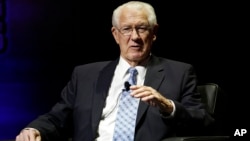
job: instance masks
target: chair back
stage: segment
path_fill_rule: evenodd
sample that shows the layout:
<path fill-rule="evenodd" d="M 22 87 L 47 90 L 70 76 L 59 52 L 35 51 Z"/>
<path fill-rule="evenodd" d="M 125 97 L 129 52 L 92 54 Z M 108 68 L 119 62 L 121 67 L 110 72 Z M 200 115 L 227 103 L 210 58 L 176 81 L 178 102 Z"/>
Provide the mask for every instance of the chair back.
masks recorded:
<path fill-rule="evenodd" d="M 215 119 L 215 123 L 208 128 L 212 135 L 222 135 L 226 134 L 228 129 L 226 129 L 227 124 L 226 121 L 227 115 L 227 97 L 225 92 L 220 88 L 218 84 L 212 83 L 208 83 L 204 84 L 197 86 L 197 91 L 201 94 L 202 100 L 202 101 L 206 107 L 207 112 Z"/>
<path fill-rule="evenodd" d="M 202 98 L 202 102 L 206 105 L 206 110 L 207 110 L 209 114 L 214 115 L 215 113 L 216 104 L 219 90 L 219 86 L 217 84 L 213 83 L 208 83 L 206 84 L 205 84 L 197 86 L 197 90 L 200 94 L 201 93 Z"/>

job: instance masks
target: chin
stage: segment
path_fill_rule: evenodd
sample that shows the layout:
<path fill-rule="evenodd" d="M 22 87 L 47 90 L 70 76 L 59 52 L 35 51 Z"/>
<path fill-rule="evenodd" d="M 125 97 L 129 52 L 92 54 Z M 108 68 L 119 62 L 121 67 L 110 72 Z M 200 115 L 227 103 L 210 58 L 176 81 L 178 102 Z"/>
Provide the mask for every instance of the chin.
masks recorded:
<path fill-rule="evenodd" d="M 129 56 L 130 60 L 137 61 L 141 60 L 142 58 L 142 56 L 140 55 L 131 55 Z"/>

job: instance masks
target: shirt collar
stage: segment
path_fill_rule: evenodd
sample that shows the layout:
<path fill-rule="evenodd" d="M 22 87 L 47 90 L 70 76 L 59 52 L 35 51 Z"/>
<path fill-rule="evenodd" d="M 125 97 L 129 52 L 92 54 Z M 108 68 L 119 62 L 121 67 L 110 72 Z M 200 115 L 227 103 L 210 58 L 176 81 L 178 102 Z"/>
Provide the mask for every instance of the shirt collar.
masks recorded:
<path fill-rule="evenodd" d="M 115 73 L 123 78 L 124 78 L 127 73 L 127 70 L 131 67 L 128 62 L 124 61 L 126 60 L 120 56 L 120 57 Z M 146 66 L 136 66 L 135 68 L 137 69 L 139 77 L 142 79 L 146 78 L 145 77 L 146 71 Z"/>

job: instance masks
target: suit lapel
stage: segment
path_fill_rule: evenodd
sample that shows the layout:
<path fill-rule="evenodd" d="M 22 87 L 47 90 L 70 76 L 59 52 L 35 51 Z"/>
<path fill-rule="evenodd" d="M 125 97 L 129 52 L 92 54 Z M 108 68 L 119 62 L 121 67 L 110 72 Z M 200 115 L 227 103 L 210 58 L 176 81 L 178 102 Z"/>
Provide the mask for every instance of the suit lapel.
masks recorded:
<path fill-rule="evenodd" d="M 109 88 L 114 74 L 114 71 L 118 62 L 118 58 L 117 60 L 112 62 L 108 63 L 106 67 L 104 67 L 102 71 L 100 73 L 97 81 L 96 82 L 96 87 L 94 91 L 93 97 L 92 114 L 92 123 L 93 135 L 96 136 L 96 132 L 100 121 L 103 108 L 105 105 L 105 103 L 108 91 Z"/>
<path fill-rule="evenodd" d="M 155 89 L 157 90 L 161 84 L 165 76 L 164 69 L 159 60 L 157 57 L 152 56 L 151 60 L 147 67 L 147 72 L 145 78 L 144 85 L 146 86 L 150 86 Z M 138 124 L 142 117 L 144 113 L 145 113 L 149 106 L 148 104 L 144 102 L 140 102 L 138 112 L 136 124 Z"/>
<path fill-rule="evenodd" d="M 105 105 L 105 101 L 107 96 L 108 90 L 110 86 L 118 60 L 117 58 L 117 60 L 112 62 L 108 63 L 106 67 L 100 72 L 96 85 L 95 93 L 93 95 L 92 116 L 92 129 L 93 135 L 96 136 L 96 132 L 100 121 L 103 108 Z M 144 85 L 149 86 L 157 90 L 165 76 L 164 75 L 164 71 L 163 67 L 157 57 L 152 56 L 150 62 L 147 67 L 147 73 L 146 73 Z M 138 112 L 136 124 L 140 121 L 143 115 L 146 111 L 147 110 L 149 105 L 143 102 L 140 102 Z"/>

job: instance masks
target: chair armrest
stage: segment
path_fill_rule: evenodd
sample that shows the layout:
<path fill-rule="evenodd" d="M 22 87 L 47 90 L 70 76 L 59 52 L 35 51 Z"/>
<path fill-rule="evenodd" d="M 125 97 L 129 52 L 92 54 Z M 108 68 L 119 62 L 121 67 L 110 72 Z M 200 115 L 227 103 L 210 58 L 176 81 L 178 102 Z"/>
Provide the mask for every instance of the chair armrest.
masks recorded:
<path fill-rule="evenodd" d="M 229 141 L 229 136 L 191 136 L 189 137 L 173 137 L 167 138 L 161 141 Z"/>

